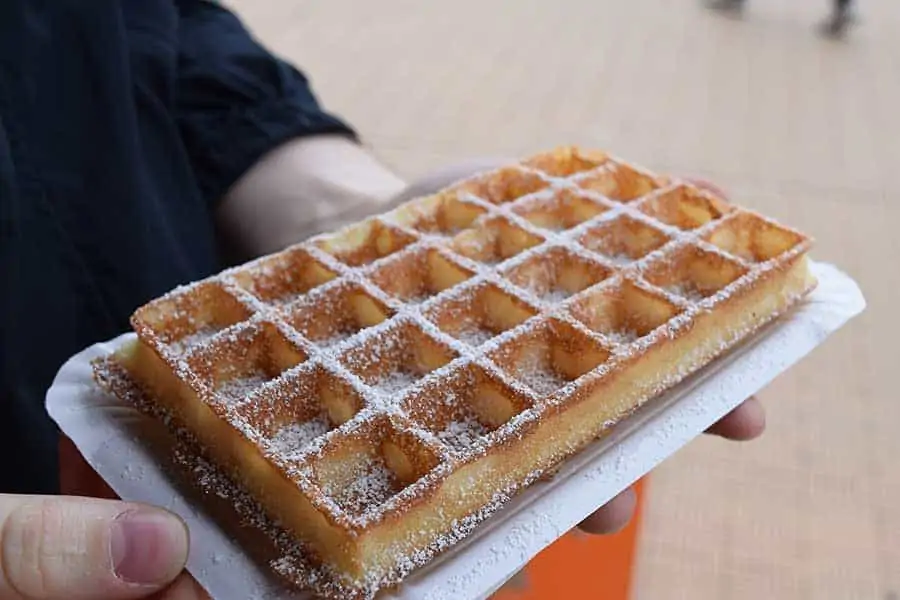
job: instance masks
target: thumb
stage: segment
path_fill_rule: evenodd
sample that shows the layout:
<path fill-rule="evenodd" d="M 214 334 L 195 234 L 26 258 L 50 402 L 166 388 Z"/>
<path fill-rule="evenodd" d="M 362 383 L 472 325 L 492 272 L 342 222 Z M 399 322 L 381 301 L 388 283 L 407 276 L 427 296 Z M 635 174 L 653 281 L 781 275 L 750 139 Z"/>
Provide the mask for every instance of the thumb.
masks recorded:
<path fill-rule="evenodd" d="M 188 552 L 188 533 L 185 524 L 176 516 L 161 509 L 134 503 L 73 497 L 55 497 L 0 495 L 0 598 L 22 600 L 125 600 L 144 597 L 165 587 L 175 579 L 184 568 Z"/>

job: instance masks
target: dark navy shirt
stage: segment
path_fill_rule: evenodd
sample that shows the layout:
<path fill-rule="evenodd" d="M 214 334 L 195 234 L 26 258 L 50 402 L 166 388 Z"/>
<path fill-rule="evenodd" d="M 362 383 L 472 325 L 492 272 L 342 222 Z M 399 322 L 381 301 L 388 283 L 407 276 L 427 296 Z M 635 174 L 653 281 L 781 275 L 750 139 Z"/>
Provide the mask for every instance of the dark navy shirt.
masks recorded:
<path fill-rule="evenodd" d="M 57 492 L 57 432 L 44 410 L 44 395 L 61 363 L 84 347 L 125 332 L 133 309 L 176 285 L 209 275 L 221 268 L 210 214 L 219 198 L 264 153 L 293 136 L 352 132 L 345 124 L 319 107 L 303 74 L 267 52 L 231 13 L 214 3 L 193 0 L 1 0 L 0 11 L 0 405 L 0 492 Z"/>

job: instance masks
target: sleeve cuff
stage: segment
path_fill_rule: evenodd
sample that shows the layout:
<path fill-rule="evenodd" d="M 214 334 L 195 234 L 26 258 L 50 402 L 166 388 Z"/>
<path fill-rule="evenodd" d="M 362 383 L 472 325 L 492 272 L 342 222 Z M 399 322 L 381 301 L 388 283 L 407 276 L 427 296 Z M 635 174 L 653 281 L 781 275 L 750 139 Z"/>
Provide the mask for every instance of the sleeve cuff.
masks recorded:
<path fill-rule="evenodd" d="M 203 131 L 205 152 L 193 162 L 200 189 L 210 206 L 215 206 L 237 180 L 253 166 L 264 154 L 294 138 L 331 134 L 343 135 L 357 141 L 359 137 L 355 130 L 338 117 L 321 110 L 310 111 L 307 107 L 299 107 L 296 102 L 283 98 L 255 106 L 250 110 L 228 113 L 213 113 L 200 117 L 195 113 L 193 125 Z"/>

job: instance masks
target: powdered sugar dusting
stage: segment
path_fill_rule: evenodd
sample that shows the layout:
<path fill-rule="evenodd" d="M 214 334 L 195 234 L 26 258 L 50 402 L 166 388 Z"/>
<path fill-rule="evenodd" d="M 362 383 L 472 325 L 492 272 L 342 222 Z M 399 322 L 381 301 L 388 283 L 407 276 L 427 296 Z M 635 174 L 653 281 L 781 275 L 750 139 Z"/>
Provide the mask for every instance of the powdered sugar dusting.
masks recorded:
<path fill-rule="evenodd" d="M 707 297 L 694 286 L 686 283 L 677 283 L 679 284 L 668 285 L 665 289 L 671 293 L 692 302 L 701 302 Z"/>
<path fill-rule="evenodd" d="M 258 371 L 245 375 L 236 377 L 222 382 L 216 390 L 216 393 L 219 398 L 224 400 L 229 404 L 234 404 L 240 402 L 253 392 L 270 380 L 270 379 L 264 372 Z"/>
<path fill-rule="evenodd" d="M 372 387 L 380 394 L 388 396 L 394 396 L 416 383 L 420 378 L 420 376 L 412 372 L 404 370 L 397 370 L 380 376 L 372 383 Z"/>
<path fill-rule="evenodd" d="M 555 305 L 561 303 L 573 295 L 566 289 L 559 288 L 553 288 L 540 295 L 542 301 Z"/>
<path fill-rule="evenodd" d="M 421 304 L 427 301 L 431 296 L 427 289 L 417 289 L 412 293 L 408 294 L 404 299 L 405 302 L 409 304 Z"/>
<path fill-rule="evenodd" d="M 384 502 L 400 489 L 395 476 L 381 460 L 366 456 L 365 459 L 346 467 L 350 470 L 347 485 L 333 486 L 326 483 L 323 489 L 343 510 L 352 515 L 358 515 L 378 506 Z"/>
<path fill-rule="evenodd" d="M 220 329 L 210 326 L 205 326 L 196 331 L 168 344 L 169 348 L 177 354 L 183 354 L 194 347 L 206 344 Z"/>
<path fill-rule="evenodd" d="M 346 341 L 355 333 L 347 329 L 340 329 L 327 336 L 315 340 L 316 344 L 324 349 L 329 349 L 344 343 Z"/>
<path fill-rule="evenodd" d="M 472 415 L 457 415 L 431 437 L 423 438 L 420 430 L 410 430 L 448 462 L 440 467 L 451 470 L 457 461 L 477 460 L 494 438 L 525 430 L 525 423 L 540 417 L 540 408 L 567 402 L 586 383 L 620 367 L 621 360 L 673 339 L 696 318 L 713 310 L 724 299 L 745 289 L 765 272 L 779 266 L 806 246 L 763 264 L 751 264 L 703 241 L 711 225 L 686 232 L 658 220 L 640 208 L 670 188 L 662 187 L 630 202 L 613 202 L 578 185 L 579 173 L 553 177 L 520 165 L 517 177 L 542 181 L 541 189 L 502 187 L 512 181 L 492 181 L 501 171 L 482 175 L 481 184 L 460 192 L 461 201 L 483 208 L 484 213 L 452 237 L 424 235 L 408 227 L 387 227 L 375 218 L 379 238 L 365 241 L 367 255 L 342 261 L 323 249 L 321 235 L 297 246 L 335 276 L 300 299 L 325 311 L 312 317 L 343 322 L 342 317 L 369 325 L 361 330 L 313 340 L 306 337 L 320 334 L 322 321 L 312 322 L 308 329 L 295 322 L 296 329 L 286 320 L 292 309 L 273 299 L 266 303 L 245 291 L 253 288 L 253 278 L 283 277 L 290 284 L 291 273 L 279 274 L 260 261 L 258 268 L 241 271 L 252 280 L 235 284 L 226 273 L 210 279 L 248 311 L 274 321 L 288 339 L 307 352 L 310 363 L 320 366 L 361 397 L 364 409 L 351 420 L 359 424 L 389 413 L 405 421 L 400 407 L 403 399 L 446 379 L 457 359 L 496 369 L 492 353 L 532 331 L 541 319 L 577 301 L 567 289 L 588 289 L 634 277 L 635 284 L 677 306 L 680 312 L 644 337 L 627 327 L 596 333 L 580 322 L 571 324 L 599 347 L 600 365 L 574 382 L 555 369 L 546 348 L 501 366 L 501 380 L 535 407 L 517 414 L 493 434 Z M 401 515 L 404 499 L 429 494 L 428 476 L 401 491 L 392 471 L 378 458 L 347 465 L 354 470 L 344 482 L 325 491 L 331 501 L 362 525 L 372 524 L 386 507 Z M 397 547 L 391 571 L 331 587 L 332 597 L 367 598 L 391 582 L 395 582 L 468 534 L 474 526 L 541 473 L 536 471 L 466 517 L 450 524 L 450 530 L 417 547 Z M 685 247 L 708 251 L 745 267 L 748 274 L 706 298 L 690 285 L 660 289 L 643 278 L 646 267 L 668 260 Z M 435 248 L 447 259 L 472 272 L 472 278 L 435 293 L 389 295 L 373 283 L 374 274 L 404 253 L 414 253 Z M 301 483 L 306 458 L 321 459 L 350 432 L 345 426 L 334 430 L 323 416 L 286 425 L 269 438 L 248 435 L 280 458 L 298 461 L 291 474 L 304 494 L 312 493 Z M 654 228 L 670 239 L 660 247 L 634 260 L 624 254 L 605 256 L 578 243 L 587 230 L 624 215 Z M 532 308 L 538 318 L 515 324 L 503 306 L 483 306 L 435 321 L 431 310 L 463 288 L 492 283 L 518 303 Z M 209 384 L 180 355 L 195 348 L 207 349 L 217 330 L 203 328 L 165 348 L 165 358 L 178 376 L 193 387 Z M 260 399 L 267 395 L 265 372 L 224 381 L 215 391 L 225 404 L 234 406 L 251 394 Z M 568 227 L 540 228 L 522 216 L 537 204 L 577 197 L 586 202 L 577 213 L 574 206 L 559 206 Z M 272 564 L 277 571 L 316 587 L 316 582 L 340 580 L 340 574 L 311 571 L 296 554 L 288 551 Z M 382 323 L 365 301 L 320 305 L 324 294 L 348 283 L 391 310 Z M 553 269 L 546 257 L 560 248 L 574 257 L 573 265 L 593 263 L 605 281 L 592 271 Z M 510 283 L 503 277 L 532 260 L 538 281 Z M 156 321 L 146 320 L 138 327 L 141 338 L 157 348 Z M 660 380 L 669 384 L 687 375 L 675 365 Z M 720 345 L 725 348 L 745 332 L 727 332 Z M 177 316 L 192 323 L 191 304 L 186 303 Z M 597 169 L 629 175 L 610 161 Z M 186 294 L 199 294 L 198 284 L 179 289 Z M 231 345 L 240 343 L 234 331 L 224 334 Z M 341 246 L 341 233 L 326 238 Z M 603 359 L 602 351 L 613 351 L 610 360 Z M 453 211 L 453 203 L 446 203 L 442 210 Z M 492 193 L 488 200 L 472 194 Z M 441 358 L 440 345 L 450 350 Z M 485 309 L 496 311 L 488 320 Z M 604 210 L 590 210 L 590 202 Z"/>
<path fill-rule="evenodd" d="M 560 389 L 568 383 L 568 379 L 563 377 L 544 359 L 536 355 L 529 355 L 525 354 L 516 361 L 514 375 L 530 388 L 540 395 L 548 395 Z"/>
<path fill-rule="evenodd" d="M 608 254 L 604 253 L 603 256 L 613 264 L 617 266 L 626 266 L 633 262 L 634 259 L 628 255 L 623 253 L 619 254 Z"/>
<path fill-rule="evenodd" d="M 621 345 L 629 344 L 637 340 L 640 336 L 636 331 L 628 329 L 619 329 L 606 332 L 603 335 L 613 343 Z"/>
<path fill-rule="evenodd" d="M 327 417 L 319 416 L 304 422 L 290 424 L 279 429 L 270 442 L 270 448 L 276 452 L 279 456 L 287 460 L 291 460 L 300 456 L 307 448 L 312 441 L 328 432 L 331 427 Z"/>
<path fill-rule="evenodd" d="M 437 437 L 444 443 L 456 450 L 464 450 L 471 447 L 483 436 L 490 432 L 486 427 L 472 415 L 467 415 L 463 417 L 449 422 L 444 429 L 437 433 Z"/>
<path fill-rule="evenodd" d="M 463 323 L 455 333 L 457 338 L 469 345 L 473 347 L 478 347 L 484 344 L 496 335 L 494 332 L 476 322 L 468 321 Z"/>
<path fill-rule="evenodd" d="M 532 389 L 542 395 L 550 394 L 562 387 L 565 386 L 568 381 L 551 369 L 537 369 L 518 373 L 519 378 Z"/>

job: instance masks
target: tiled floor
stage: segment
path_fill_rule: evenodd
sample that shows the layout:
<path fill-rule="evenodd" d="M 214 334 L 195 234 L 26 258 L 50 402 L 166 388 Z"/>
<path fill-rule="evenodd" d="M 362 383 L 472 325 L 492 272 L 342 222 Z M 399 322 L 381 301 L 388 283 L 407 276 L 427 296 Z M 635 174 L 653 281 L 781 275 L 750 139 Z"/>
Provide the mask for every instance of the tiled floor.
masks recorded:
<path fill-rule="evenodd" d="M 763 440 L 743 446 L 713 439 L 698 440 L 660 468 L 650 482 L 649 504 L 639 559 L 636 598 L 737 598 L 888 599 L 900 596 L 900 395 L 894 385 L 896 362 L 888 354 L 900 339 L 897 299 L 900 294 L 900 176 L 900 1 L 861 0 L 860 23 L 844 43 L 824 41 L 813 30 L 828 9 L 825 0 L 750 0 L 742 20 L 709 13 L 694 0 L 560 1 L 460 0 L 449 2 L 324 0 L 231 2 L 266 43 L 307 70 L 322 101 L 351 120 L 384 158 L 409 177 L 471 155 L 525 153 L 561 143 L 577 142 L 603 147 L 656 169 L 703 175 L 729 188 L 737 200 L 773 214 L 817 235 L 817 258 L 836 261 L 858 279 L 869 299 L 869 311 L 764 393 L 771 424 Z"/>

